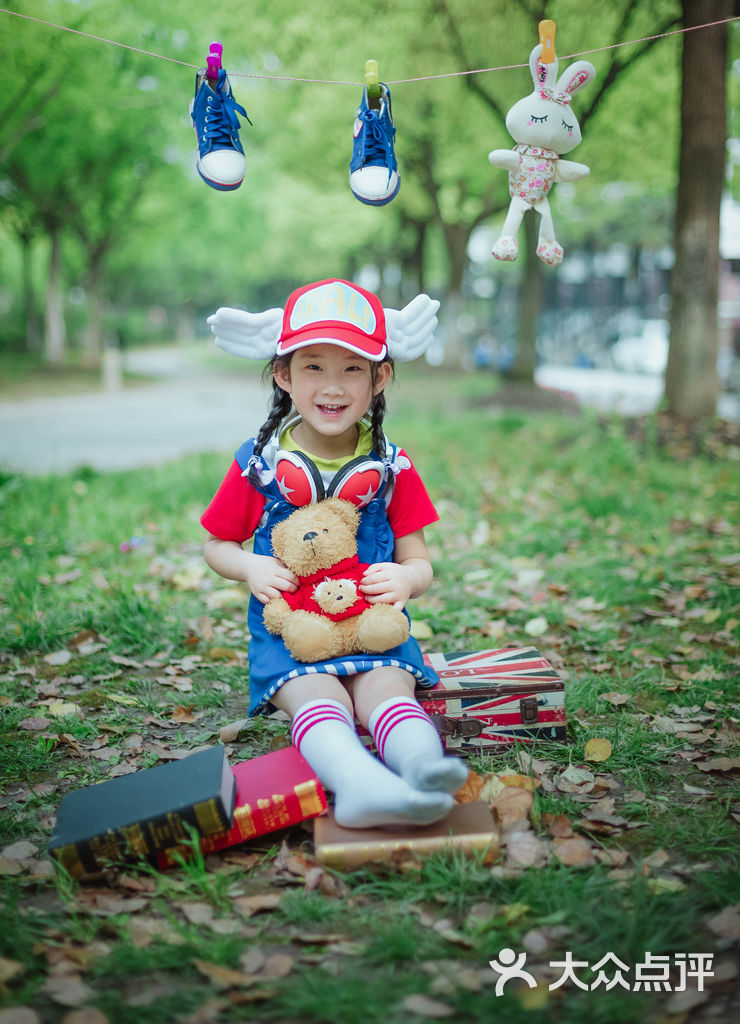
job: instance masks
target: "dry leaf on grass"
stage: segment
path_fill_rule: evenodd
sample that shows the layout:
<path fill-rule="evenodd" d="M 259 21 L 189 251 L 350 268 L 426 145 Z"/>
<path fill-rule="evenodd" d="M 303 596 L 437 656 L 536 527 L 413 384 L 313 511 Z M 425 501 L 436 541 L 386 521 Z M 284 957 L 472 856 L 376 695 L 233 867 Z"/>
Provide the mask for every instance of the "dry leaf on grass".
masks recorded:
<path fill-rule="evenodd" d="M 0 1024 L 41 1024 L 39 1016 L 33 1009 L 26 1007 L 18 1007 L 8 1006 L 0 1010 Z"/>
<path fill-rule="evenodd" d="M 277 894 L 268 893 L 249 896 L 239 897 L 233 901 L 234 907 L 242 914 L 247 917 L 250 917 L 257 913 L 274 910 L 280 905 L 281 897 Z"/>
<path fill-rule="evenodd" d="M 596 862 L 589 842 L 580 836 L 571 838 L 554 838 L 553 843 L 554 854 L 563 865 L 575 867 L 590 866 Z"/>
<path fill-rule="evenodd" d="M 23 972 L 24 966 L 20 962 L 2 957 L 0 957 L 0 989 L 9 981 Z"/>
<path fill-rule="evenodd" d="M 703 772 L 713 772 L 713 771 L 729 773 L 740 770 L 740 757 L 720 757 L 708 761 L 696 762 L 696 767 Z"/>
<path fill-rule="evenodd" d="M 586 794 L 592 791 L 595 786 L 595 777 L 593 773 L 586 769 L 574 765 L 570 765 L 560 775 L 556 780 L 556 788 L 562 792 L 574 794 L 578 793 L 582 794 Z"/>
<path fill-rule="evenodd" d="M 495 818 L 503 830 L 509 829 L 517 823 L 526 819 L 533 804 L 533 794 L 527 790 L 513 787 L 504 787 L 500 793 L 494 798 L 490 805 Z"/>
<path fill-rule="evenodd" d="M 609 740 L 602 738 L 594 737 L 586 743 L 584 754 L 584 760 L 591 762 L 602 762 L 607 760 L 611 756 L 612 748 Z"/>
<path fill-rule="evenodd" d="M 55 1002 L 62 1006 L 78 1007 L 87 1002 L 94 997 L 93 991 L 85 984 L 80 975 L 65 974 L 58 976 L 49 976 L 40 989 Z"/>
<path fill-rule="evenodd" d="M 520 867 L 524 868 L 545 866 L 549 858 L 549 850 L 546 844 L 531 831 L 514 832 L 509 835 L 506 844 L 507 856 L 506 867 Z"/>
<path fill-rule="evenodd" d="M 740 904 L 735 904 L 725 908 L 720 912 L 709 919 L 706 923 L 708 928 L 716 935 L 722 938 L 732 940 L 736 940 L 740 939 Z"/>
<path fill-rule="evenodd" d="M 62 1020 L 61 1024 L 110 1024 L 109 1018 L 101 1011 L 95 1007 L 87 1007 L 67 1013 Z"/>
<path fill-rule="evenodd" d="M 574 835 L 571 823 L 568 817 L 563 814 L 554 815 L 546 812 L 542 817 L 542 823 L 547 828 L 549 833 L 552 837 L 563 838 L 570 838 Z"/>
<path fill-rule="evenodd" d="M 250 720 L 246 718 L 241 718 L 227 724 L 220 728 L 219 733 L 219 737 L 222 743 L 226 744 L 236 741 L 241 731 L 249 727 L 251 724 Z"/>
<path fill-rule="evenodd" d="M 450 1005 L 430 998 L 422 994 L 415 994 L 405 997 L 402 1003 L 403 1009 L 408 1013 L 430 1019 L 440 1019 L 449 1017 L 454 1015 L 455 1011 Z"/>
<path fill-rule="evenodd" d="M 484 782 L 484 777 L 471 770 L 469 770 L 467 779 L 455 794 L 455 799 L 461 803 L 475 802 L 480 799 L 480 795 Z"/>
<path fill-rule="evenodd" d="M 197 958 L 193 962 L 198 971 L 210 980 L 216 987 L 221 988 L 244 987 L 252 985 L 259 980 L 257 976 Z"/>

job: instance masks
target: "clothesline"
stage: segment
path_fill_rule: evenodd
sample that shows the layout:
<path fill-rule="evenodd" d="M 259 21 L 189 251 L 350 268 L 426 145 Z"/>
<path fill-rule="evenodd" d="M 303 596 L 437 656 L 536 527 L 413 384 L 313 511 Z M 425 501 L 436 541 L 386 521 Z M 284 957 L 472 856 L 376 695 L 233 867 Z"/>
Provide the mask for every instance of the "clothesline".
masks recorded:
<path fill-rule="evenodd" d="M 0 13 L 36 23 L 54 29 L 71 33 L 95 41 L 115 46 L 156 59 L 173 63 L 197 71 L 201 65 L 193 64 L 114 40 L 92 34 L 6 9 L 0 9 Z M 568 60 L 614 49 L 726 24 L 740 20 L 740 16 L 735 16 L 699 25 L 684 27 L 648 36 L 565 55 L 558 59 Z M 527 62 L 515 64 L 421 76 L 407 79 L 386 80 L 387 85 L 409 84 L 419 82 L 481 74 L 528 67 Z M 246 78 L 314 84 L 363 87 L 365 83 L 289 76 L 285 75 L 264 74 L 229 71 L 229 78 Z"/>

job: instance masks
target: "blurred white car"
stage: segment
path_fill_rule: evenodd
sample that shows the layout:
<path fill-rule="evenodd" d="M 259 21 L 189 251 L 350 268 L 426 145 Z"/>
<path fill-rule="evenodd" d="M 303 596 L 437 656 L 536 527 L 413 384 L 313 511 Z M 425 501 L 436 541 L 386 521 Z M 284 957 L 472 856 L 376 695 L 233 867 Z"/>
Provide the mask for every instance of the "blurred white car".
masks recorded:
<path fill-rule="evenodd" d="M 668 356 L 669 330 L 668 321 L 660 319 L 643 320 L 640 333 L 619 339 L 611 348 L 611 358 L 614 367 L 623 372 L 661 375 L 665 370 Z"/>

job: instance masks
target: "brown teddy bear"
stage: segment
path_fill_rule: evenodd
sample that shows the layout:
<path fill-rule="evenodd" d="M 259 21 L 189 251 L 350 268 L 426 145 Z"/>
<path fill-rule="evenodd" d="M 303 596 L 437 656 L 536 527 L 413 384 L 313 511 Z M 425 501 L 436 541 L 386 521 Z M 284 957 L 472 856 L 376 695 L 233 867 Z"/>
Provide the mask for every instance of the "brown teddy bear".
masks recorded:
<path fill-rule="evenodd" d="M 359 585 L 368 564 L 359 563 L 356 538 L 360 511 L 352 504 L 341 499 L 330 498 L 297 509 L 272 529 L 271 540 L 274 555 L 299 578 L 299 590 L 270 600 L 264 607 L 264 624 L 271 633 L 281 636 L 293 657 L 301 662 L 316 662 L 362 652 L 382 653 L 403 643 L 409 636 L 408 620 L 401 610 L 384 603 L 370 604 L 360 592 Z"/>

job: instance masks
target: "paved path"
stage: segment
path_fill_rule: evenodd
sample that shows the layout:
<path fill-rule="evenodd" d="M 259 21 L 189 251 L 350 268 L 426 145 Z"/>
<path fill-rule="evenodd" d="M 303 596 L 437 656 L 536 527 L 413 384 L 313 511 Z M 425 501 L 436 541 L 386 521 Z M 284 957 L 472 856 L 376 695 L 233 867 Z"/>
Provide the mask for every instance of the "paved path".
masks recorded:
<path fill-rule="evenodd" d="M 112 391 L 79 395 L 0 402 L 0 468 L 31 473 L 66 472 L 84 465 L 100 470 L 121 469 L 162 462 L 189 454 L 206 451 L 230 452 L 259 428 L 265 417 L 269 397 L 256 369 L 225 359 L 223 368 L 216 360 L 205 367 L 194 359 L 191 351 L 173 347 L 129 352 L 126 359 L 127 370 L 147 376 L 150 381 Z M 633 415 L 651 411 L 662 395 L 662 378 L 550 366 L 537 369 L 538 384 L 574 395 L 584 405 Z M 719 407 L 720 415 L 740 422 L 740 395 L 723 395 Z"/>
<path fill-rule="evenodd" d="M 76 395 L 0 402 L 0 467 L 32 473 L 65 472 L 84 465 L 100 470 L 133 468 L 141 465 L 156 464 L 191 453 L 207 451 L 231 452 L 264 422 L 268 396 L 256 373 L 245 374 L 241 366 L 232 376 L 220 370 L 216 372 L 180 362 L 176 353 L 158 349 L 149 353 L 133 354 L 127 361 L 128 370 L 156 375 L 154 380 L 113 391 Z"/>

